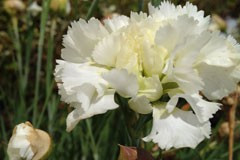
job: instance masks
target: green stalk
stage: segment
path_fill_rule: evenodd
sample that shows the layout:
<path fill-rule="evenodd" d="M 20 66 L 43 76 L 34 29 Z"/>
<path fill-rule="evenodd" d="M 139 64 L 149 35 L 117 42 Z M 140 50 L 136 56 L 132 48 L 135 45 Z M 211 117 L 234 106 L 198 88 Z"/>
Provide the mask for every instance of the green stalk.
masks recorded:
<path fill-rule="evenodd" d="M 143 11 L 144 5 L 144 0 L 138 0 L 138 12 Z"/>
<path fill-rule="evenodd" d="M 13 18 L 12 16 L 12 20 L 14 35 L 14 45 L 17 52 L 17 56 L 18 66 L 19 75 L 21 78 L 22 74 L 22 64 L 21 49 L 21 44 L 19 35 L 18 24 L 18 19 L 14 16 Z"/>
<path fill-rule="evenodd" d="M 1 115 L 0 119 L 1 133 L 2 139 L 4 142 L 4 144 L 5 142 L 7 146 L 7 141 L 8 141 L 7 137 L 7 133 L 4 123 L 3 117 Z M 6 151 L 7 153 L 6 149 L 7 148 L 2 146 L 3 149 L 5 154 L 7 154 Z M 3 159 L 7 159 L 7 155 L 6 157 Z M 1 141 L 0 144 L 2 143 Z"/>
<path fill-rule="evenodd" d="M 59 102 L 59 99 L 55 97 L 57 96 L 52 96 L 52 98 L 50 102 L 48 104 L 48 109 L 47 107 L 48 111 L 48 123 L 49 121 L 48 126 L 48 130 L 51 135 L 53 134 L 54 130 L 54 124 L 55 124 L 54 120 L 56 113 L 57 109 L 58 108 L 54 106 L 58 106 Z"/>
<path fill-rule="evenodd" d="M 0 121 L 1 123 L 0 127 L 1 125 L 1 132 L 2 134 L 1 135 L 3 140 L 6 141 L 7 141 L 7 134 L 6 129 L 4 123 L 3 117 L 1 115 L 0 119 L 2 121 Z"/>
<path fill-rule="evenodd" d="M 43 46 L 45 34 L 46 23 L 48 18 L 48 13 L 50 0 L 47 0 L 43 1 L 43 10 L 41 15 L 40 30 L 40 35 L 38 44 L 38 48 L 37 65 L 36 73 L 35 88 L 35 92 L 33 103 L 33 125 L 36 125 L 37 113 L 37 109 L 39 97 L 39 91 L 40 79 L 40 75 L 42 59 Z"/>
<path fill-rule="evenodd" d="M 94 158 L 94 160 L 98 160 L 99 158 L 97 150 L 97 147 L 95 142 L 94 137 L 92 132 L 91 123 L 89 119 L 86 119 L 86 123 L 87 127 L 91 142 L 91 144 L 94 156 L 93 154 Z"/>
<path fill-rule="evenodd" d="M 161 3 L 162 0 L 151 0 L 152 5 L 156 7 L 157 6 Z"/>
<path fill-rule="evenodd" d="M 25 58 L 24 71 L 23 84 L 23 88 L 24 92 L 25 92 L 28 82 L 29 71 L 30 67 L 29 68 L 30 60 L 30 54 L 32 49 L 32 45 L 28 45 L 32 43 L 33 37 L 33 29 L 31 28 L 28 34 L 26 45 L 27 47 L 25 52 L 26 52 Z"/>
<path fill-rule="evenodd" d="M 52 90 L 54 82 L 53 83 L 52 77 L 52 73 L 53 67 L 52 63 L 54 47 L 54 35 L 56 27 L 56 21 L 54 18 L 51 22 L 50 39 L 48 43 L 47 61 L 46 68 L 46 86 L 45 84 L 46 92 L 46 97 L 44 103 L 43 108 L 40 114 L 37 125 L 36 126 L 37 128 L 41 124 L 43 116 L 47 106 L 47 104 L 52 93 Z"/>
<path fill-rule="evenodd" d="M 17 111 L 17 115 L 18 119 L 17 121 L 21 120 L 23 115 L 20 114 L 18 114 L 23 112 L 21 111 L 25 109 L 24 92 L 24 86 L 23 71 L 22 54 L 21 42 L 20 39 L 18 27 L 18 20 L 16 16 L 12 17 L 12 21 L 14 36 L 13 40 L 15 49 L 16 49 L 16 53 L 18 69 L 18 80 L 19 100 L 20 102 Z"/>
<path fill-rule="evenodd" d="M 81 160 L 87 160 L 88 155 L 89 151 L 89 146 L 88 148 L 89 144 L 88 141 L 87 136 L 83 131 L 82 126 L 79 131 L 79 135 L 77 135 L 79 138 L 81 143 L 80 143 L 82 155 L 81 153 Z"/>
<path fill-rule="evenodd" d="M 29 68 L 30 62 L 30 57 L 32 48 L 32 44 L 31 46 L 33 40 L 34 30 L 32 23 L 33 23 L 32 18 L 31 20 L 31 15 L 29 14 L 31 14 L 28 10 L 27 15 L 27 35 L 26 42 L 25 47 L 26 45 L 25 55 L 24 72 L 24 78 L 23 76 L 24 81 L 23 79 L 24 87 L 23 85 L 24 94 L 25 96 L 25 92 L 28 82 L 29 71 L 30 67 Z M 28 0 L 28 5 L 30 5 L 31 4 L 31 0 Z"/>
<path fill-rule="evenodd" d="M 91 17 L 99 1 L 100 0 L 93 0 L 93 2 L 92 2 L 87 14 L 86 19 L 87 20 L 89 20 Z"/>
<path fill-rule="evenodd" d="M 126 137 L 128 137 L 129 143 L 128 145 L 134 146 L 138 146 L 140 141 L 138 135 L 137 130 L 136 132 L 135 126 L 137 123 L 137 117 L 136 113 L 129 109 L 128 103 L 128 99 L 124 98 L 117 94 L 115 94 L 116 101 L 119 105 L 123 115 L 126 126 L 126 129 L 127 133 Z"/>
<path fill-rule="evenodd" d="M 56 19 L 54 18 L 51 22 L 50 39 L 50 40 L 48 44 L 47 60 L 46 71 L 46 92 L 48 93 L 50 92 L 52 88 L 51 89 L 52 83 L 52 78 L 53 64 L 52 60 L 53 60 L 54 42 L 54 37 L 56 26 Z"/>
<path fill-rule="evenodd" d="M 50 96 L 52 92 L 53 91 L 49 91 L 49 93 L 48 91 L 43 105 L 43 108 L 39 116 L 39 118 L 35 126 L 37 129 L 39 127 L 42 121 L 44 113 L 47 107 L 50 97 Z M 53 87 L 53 83 L 54 83 L 53 81 L 50 87 L 51 89 Z"/>

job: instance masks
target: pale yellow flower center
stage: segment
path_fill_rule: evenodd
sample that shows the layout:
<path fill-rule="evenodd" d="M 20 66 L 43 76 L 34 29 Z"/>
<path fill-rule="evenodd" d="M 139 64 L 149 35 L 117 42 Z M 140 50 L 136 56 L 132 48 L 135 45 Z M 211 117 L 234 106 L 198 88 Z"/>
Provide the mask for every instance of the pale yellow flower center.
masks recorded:
<path fill-rule="evenodd" d="M 139 95 L 146 95 L 152 102 L 160 98 L 162 94 L 162 88 L 160 80 L 160 76 L 162 75 L 162 71 L 165 64 L 166 57 L 168 56 L 167 50 L 163 48 L 156 45 L 154 41 L 156 31 L 151 28 L 141 27 L 141 24 L 137 23 L 133 23 L 127 27 L 122 30 L 120 35 L 122 43 L 121 50 L 120 54 L 117 56 L 116 63 L 115 67 L 121 69 L 123 68 L 128 70 L 128 72 L 136 75 L 138 80 L 139 86 Z"/>

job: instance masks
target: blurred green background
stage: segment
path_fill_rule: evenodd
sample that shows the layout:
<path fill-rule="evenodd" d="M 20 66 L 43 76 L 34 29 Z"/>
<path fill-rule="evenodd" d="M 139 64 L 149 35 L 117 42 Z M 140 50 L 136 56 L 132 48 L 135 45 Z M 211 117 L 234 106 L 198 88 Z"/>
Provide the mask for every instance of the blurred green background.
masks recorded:
<path fill-rule="evenodd" d="M 0 159 L 8 159 L 6 154 L 7 144 L 15 125 L 27 121 L 32 122 L 35 127 L 47 131 L 51 135 L 53 142 L 52 152 L 49 159 L 56 159 L 61 160 L 72 159 L 92 160 L 90 159 L 111 160 L 116 160 L 119 153 L 119 149 L 118 144 L 127 145 L 132 145 L 128 135 L 123 113 L 120 109 L 109 111 L 105 114 L 95 116 L 90 119 L 81 121 L 70 134 L 65 131 L 66 126 L 65 121 L 67 114 L 72 110 L 66 104 L 60 101 L 60 97 L 57 93 L 57 89 L 53 74 L 56 59 L 60 58 L 62 43 L 62 36 L 66 34 L 67 28 L 71 21 L 81 18 L 88 19 L 92 16 L 102 19 L 110 17 L 114 14 L 123 14 L 128 16 L 131 11 L 143 11 L 147 12 L 147 5 L 151 0 L 51 0 L 0 0 L 0 115 Z M 221 101 L 224 105 L 211 121 L 213 129 L 211 138 L 203 142 L 195 149 L 187 149 L 171 150 L 167 152 L 160 152 L 158 147 L 151 143 L 145 145 L 146 149 L 156 157 L 161 154 L 163 159 L 170 160 L 225 160 L 228 156 L 228 131 L 226 127 L 231 96 Z M 212 30 L 219 29 L 225 33 L 232 34 L 239 42 L 240 38 L 240 0 L 192 0 L 191 2 L 196 5 L 201 9 L 205 11 L 205 15 L 211 15 L 213 19 L 211 25 Z M 236 160 L 240 160 L 240 150 L 239 109 L 237 109 L 237 119 L 235 133 L 234 156 Z M 171 0 L 175 4 L 185 4 L 186 0 Z M 152 0 L 152 5 L 158 5 L 161 0 Z M 36 2 L 40 8 L 32 6 L 33 2 Z M 151 126 L 150 122 L 146 129 L 146 133 Z"/>

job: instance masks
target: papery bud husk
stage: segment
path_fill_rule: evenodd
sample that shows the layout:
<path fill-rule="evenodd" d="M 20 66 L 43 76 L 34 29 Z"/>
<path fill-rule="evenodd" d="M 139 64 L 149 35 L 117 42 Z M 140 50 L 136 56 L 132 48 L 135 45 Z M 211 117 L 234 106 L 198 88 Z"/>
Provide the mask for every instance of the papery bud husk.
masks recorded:
<path fill-rule="evenodd" d="M 23 146 L 15 145 L 20 141 L 24 140 L 26 143 L 26 139 L 30 144 L 30 150 L 33 152 L 29 153 L 33 156 L 29 156 L 28 158 L 31 157 L 32 160 L 42 160 L 47 158 L 51 150 L 51 139 L 47 132 L 43 131 L 39 129 L 35 129 L 30 122 L 26 122 L 18 125 L 14 128 L 13 133 L 8 145 L 8 154 L 10 158 L 11 159 L 16 157 L 21 158 L 19 159 L 25 158 L 26 154 L 24 154 L 24 156 L 21 155 L 20 150 L 25 150 L 24 152 L 30 151 L 27 149 L 29 148 L 20 148 Z"/>

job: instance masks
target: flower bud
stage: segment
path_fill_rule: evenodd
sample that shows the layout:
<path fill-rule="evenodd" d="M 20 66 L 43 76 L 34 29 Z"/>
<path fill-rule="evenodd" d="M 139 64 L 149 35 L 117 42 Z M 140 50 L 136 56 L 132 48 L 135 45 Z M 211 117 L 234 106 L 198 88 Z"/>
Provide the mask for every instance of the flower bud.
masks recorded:
<path fill-rule="evenodd" d="M 25 10 L 26 6 L 25 8 L 25 5 L 22 0 L 5 0 L 4 3 L 4 9 L 11 15 L 15 15 L 15 14 L 24 10 Z"/>
<path fill-rule="evenodd" d="M 51 141 L 51 139 L 49 135 L 44 131 L 37 129 L 33 128 L 32 124 L 30 122 L 26 122 L 18 125 L 14 128 L 12 137 L 11 138 L 9 142 L 7 152 L 9 156 L 10 160 L 19 160 L 23 159 L 30 160 L 37 160 L 46 158 L 46 157 L 50 151 Z"/>
<path fill-rule="evenodd" d="M 34 1 L 28 8 L 27 10 L 34 16 L 36 16 L 42 11 L 42 7 L 37 4 L 38 3 Z"/>
<path fill-rule="evenodd" d="M 51 0 L 51 2 L 50 6 L 51 10 L 57 13 L 62 14 L 69 14 L 71 10 L 70 2 L 67 0 Z"/>
<path fill-rule="evenodd" d="M 226 26 L 226 22 L 219 16 L 220 15 L 214 14 L 213 13 L 212 18 L 209 29 L 212 31 L 219 30 L 225 30 L 227 25 Z"/>
<path fill-rule="evenodd" d="M 229 134 L 229 123 L 227 122 L 223 122 L 220 127 L 218 131 L 221 138 L 222 137 L 227 137 Z"/>

